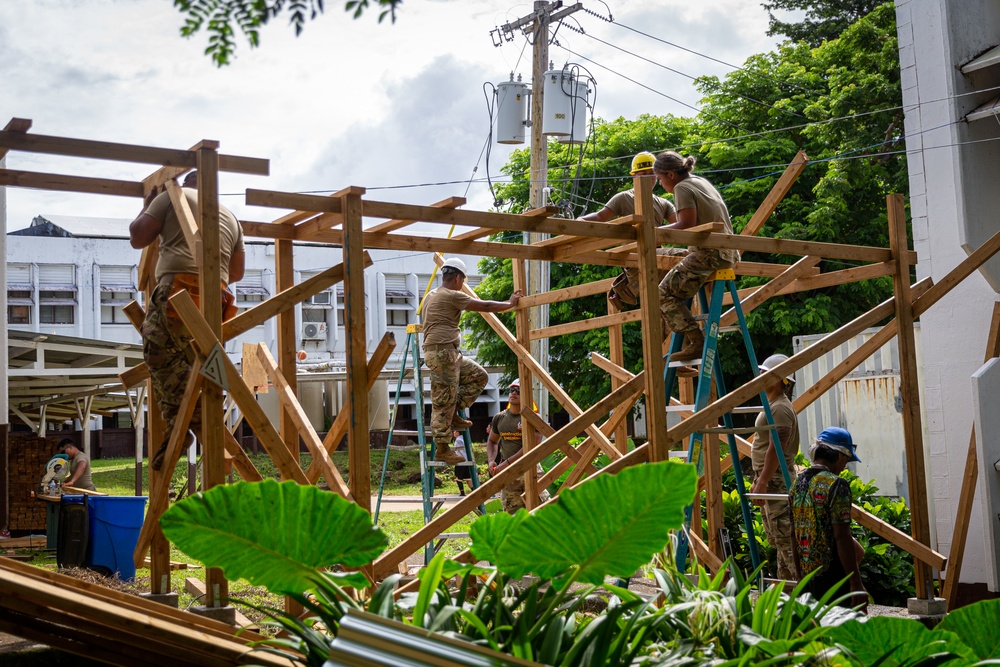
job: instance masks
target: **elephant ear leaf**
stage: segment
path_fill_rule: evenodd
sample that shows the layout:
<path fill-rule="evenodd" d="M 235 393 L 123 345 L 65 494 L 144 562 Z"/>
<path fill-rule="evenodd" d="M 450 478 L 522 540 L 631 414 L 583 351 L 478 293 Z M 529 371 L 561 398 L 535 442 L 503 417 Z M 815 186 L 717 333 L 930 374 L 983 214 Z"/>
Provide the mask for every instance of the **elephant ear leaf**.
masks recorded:
<path fill-rule="evenodd" d="M 669 539 L 669 532 L 682 526 L 684 507 L 694 499 L 697 475 L 693 466 L 668 461 L 628 468 L 615 475 L 601 475 L 577 487 L 561 493 L 557 502 L 539 509 L 512 528 L 497 548 L 496 563 L 498 568 L 516 578 L 531 573 L 554 580 L 554 585 L 560 587 L 568 581 L 567 574 L 574 572 L 573 581 L 598 584 L 608 575 L 629 576 L 665 547 Z"/>
<path fill-rule="evenodd" d="M 1000 599 L 982 601 L 954 610 L 948 614 L 935 630 L 954 632 L 975 654 L 977 658 L 983 660 L 1000 659 L 1000 632 L 983 632 L 984 628 L 1000 628 Z"/>
<path fill-rule="evenodd" d="M 369 515 L 355 504 L 335 494 L 290 482 L 267 481 L 218 486 L 174 504 L 162 517 L 160 522 L 165 536 L 186 554 L 201 561 L 205 566 L 221 568 L 230 581 L 241 578 L 279 594 L 298 594 L 313 587 L 310 581 L 317 569 L 337 565 L 359 567 L 370 562 L 383 552 L 388 540 L 381 530 L 373 526 Z"/>
<path fill-rule="evenodd" d="M 481 516 L 474 522 L 470 529 L 470 537 L 472 541 L 471 551 L 475 558 L 492 562 L 496 561 L 499 548 L 507 538 L 509 534 L 529 516 L 528 512 L 522 508 L 513 515 L 503 512 Z"/>

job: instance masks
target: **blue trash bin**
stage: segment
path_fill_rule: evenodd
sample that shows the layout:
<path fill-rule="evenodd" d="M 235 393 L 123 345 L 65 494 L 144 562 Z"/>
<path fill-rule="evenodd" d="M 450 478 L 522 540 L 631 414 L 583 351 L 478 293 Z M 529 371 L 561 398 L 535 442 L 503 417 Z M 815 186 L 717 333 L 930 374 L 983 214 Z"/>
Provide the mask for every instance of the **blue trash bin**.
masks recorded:
<path fill-rule="evenodd" d="M 87 496 L 87 502 L 89 513 L 89 537 L 87 548 L 86 567 L 108 575 L 116 574 L 123 581 L 134 580 L 136 570 L 133 559 L 133 553 L 137 545 L 144 518 L 145 505 L 147 498 L 143 496 Z"/>

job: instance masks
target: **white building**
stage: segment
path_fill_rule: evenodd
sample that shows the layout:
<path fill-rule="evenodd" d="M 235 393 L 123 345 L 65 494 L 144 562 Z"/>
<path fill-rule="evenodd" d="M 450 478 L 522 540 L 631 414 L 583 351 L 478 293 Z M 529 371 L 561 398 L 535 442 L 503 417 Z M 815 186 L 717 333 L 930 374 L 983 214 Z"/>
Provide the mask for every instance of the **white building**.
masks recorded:
<path fill-rule="evenodd" d="M 1000 4 L 993 0 L 896 0 L 896 5 L 914 246 L 919 258 L 918 278 L 931 277 L 937 281 L 999 230 L 1000 190 L 1000 97 Z M 997 365 L 982 366 L 993 308 L 1000 291 L 1000 257 L 994 256 L 979 272 L 963 282 L 921 317 L 926 424 L 928 490 L 938 550 L 947 554 L 952 547 L 971 431 L 976 424 L 979 472 L 960 582 L 987 585 L 992 592 L 1000 589 L 1000 472 L 993 467 L 1000 455 L 1000 428 L 995 393 L 988 397 L 981 391 L 997 378 Z"/>
<path fill-rule="evenodd" d="M 128 243 L 128 220 L 51 215 L 35 217 L 30 226 L 7 233 L 7 314 L 10 328 L 123 343 L 142 343 L 139 335 L 121 310 L 131 300 L 144 300 L 137 287 L 137 267 L 141 253 Z M 370 249 L 373 264 L 365 273 L 367 347 L 370 354 L 387 331 L 395 334 L 396 348 L 370 398 L 372 429 L 386 429 L 406 339 L 406 324 L 419 322 L 416 312 L 434 268 L 432 254 Z M 307 357 L 299 366 L 299 398 L 316 429 L 321 432 L 344 403 L 341 389 L 345 363 L 343 285 L 337 285 L 296 306 L 297 350 L 305 350 Z M 240 308 L 252 307 L 275 293 L 273 242 L 246 238 L 246 276 L 231 286 Z M 343 261 L 342 249 L 324 244 L 295 244 L 296 283 Z M 507 393 L 499 390 L 501 369 L 497 369 L 471 413 L 479 428 L 485 428 L 487 418 L 504 407 Z M 276 353 L 276 323 L 273 319 L 226 343 L 226 350 L 238 364 L 244 343 L 265 343 Z M 405 382 L 398 419 L 405 423 L 414 418 L 413 383 Z M 277 404 L 273 394 L 260 394 L 262 404 L 276 420 Z M 425 373 L 424 400 L 429 412 L 429 379 Z M 478 257 L 460 256 L 473 271 Z M 482 278 L 473 272 L 467 281 L 474 288 Z M 441 284 L 438 273 L 431 288 Z"/>

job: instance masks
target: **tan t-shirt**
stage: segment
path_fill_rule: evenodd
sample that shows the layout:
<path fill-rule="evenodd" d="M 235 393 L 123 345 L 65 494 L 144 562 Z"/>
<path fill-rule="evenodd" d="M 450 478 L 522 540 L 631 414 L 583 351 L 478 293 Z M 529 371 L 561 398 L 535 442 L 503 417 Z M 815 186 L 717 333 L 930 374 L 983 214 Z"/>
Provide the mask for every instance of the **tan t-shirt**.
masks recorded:
<path fill-rule="evenodd" d="M 790 400 L 787 396 L 782 395 L 770 402 L 770 407 L 775 426 L 778 432 L 788 469 L 794 480 L 794 459 L 800 447 L 797 417 Z M 765 456 L 773 437 L 773 431 L 757 432 L 751 450 L 751 459 L 753 470 L 758 474 L 763 469 Z M 756 418 L 755 427 L 762 427 L 766 425 L 767 421 L 765 413 L 761 411 Z M 782 480 L 779 466 L 774 475 L 773 480 L 778 481 Z"/>
<path fill-rule="evenodd" d="M 604 206 L 612 211 L 616 216 L 620 217 L 635 214 L 635 200 L 634 189 L 616 193 Z M 675 213 L 674 205 L 670 201 L 658 196 L 653 195 L 653 205 L 656 212 L 656 224 L 661 225 L 671 215 Z"/>
<path fill-rule="evenodd" d="M 502 460 L 506 460 L 520 452 L 522 447 L 523 434 L 522 429 L 522 419 L 520 414 L 513 414 L 507 409 L 494 415 L 491 422 L 491 431 L 499 436 L 498 446 Z"/>
<path fill-rule="evenodd" d="M 425 298 L 421 313 L 423 328 L 423 343 L 425 347 L 429 344 L 453 344 L 457 347 L 461 342 L 459 322 L 462 313 L 472 298 L 463 292 L 446 288 L 442 286 L 430 292 Z"/>
<path fill-rule="evenodd" d="M 714 222 L 724 222 L 726 234 L 735 234 L 726 204 L 720 194 L 706 179 L 692 174 L 675 185 L 674 194 L 674 205 L 678 211 L 693 208 L 697 209 L 697 226 Z M 720 249 L 720 254 L 724 260 L 735 263 L 739 261 L 739 252 L 734 249 Z M 689 246 L 689 250 L 694 251 L 699 249 L 693 246 Z"/>
<path fill-rule="evenodd" d="M 159 236 L 159 258 L 156 265 L 155 276 L 158 282 L 164 275 L 178 273 L 198 274 L 199 270 L 179 223 L 168 194 L 164 191 L 154 199 L 145 212 L 163 224 Z M 244 252 L 244 245 L 242 227 L 233 214 L 225 206 L 219 205 L 219 224 L 221 244 L 221 275 L 223 282 L 228 283 L 229 259 L 234 252 Z M 181 189 L 196 217 L 198 208 L 197 190 L 190 188 Z"/>

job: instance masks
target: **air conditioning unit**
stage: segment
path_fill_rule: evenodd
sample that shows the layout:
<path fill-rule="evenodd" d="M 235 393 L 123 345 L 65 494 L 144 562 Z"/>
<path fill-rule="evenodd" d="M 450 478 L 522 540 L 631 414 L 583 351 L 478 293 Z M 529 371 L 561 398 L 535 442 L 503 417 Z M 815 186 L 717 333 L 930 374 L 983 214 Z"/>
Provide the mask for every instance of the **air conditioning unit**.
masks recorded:
<path fill-rule="evenodd" d="M 304 340 L 322 340 L 326 339 L 327 329 L 327 324 L 320 322 L 308 322 L 302 325 L 301 334 L 301 338 Z"/>
<path fill-rule="evenodd" d="M 325 292 L 320 292 L 312 296 L 309 300 L 312 305 L 331 305 L 331 291 L 323 291 Z"/>

